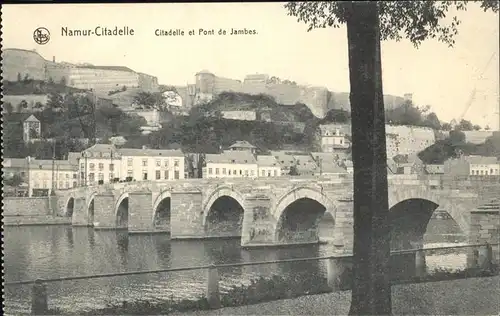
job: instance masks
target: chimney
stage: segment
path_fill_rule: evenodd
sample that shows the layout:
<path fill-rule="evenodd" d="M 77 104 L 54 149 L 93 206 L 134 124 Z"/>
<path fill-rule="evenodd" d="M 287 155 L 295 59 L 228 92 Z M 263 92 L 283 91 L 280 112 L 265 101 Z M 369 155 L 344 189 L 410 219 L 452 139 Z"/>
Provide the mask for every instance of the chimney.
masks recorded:
<path fill-rule="evenodd" d="M 54 64 L 56 61 L 55 56 L 54 55 L 52 60 Z"/>

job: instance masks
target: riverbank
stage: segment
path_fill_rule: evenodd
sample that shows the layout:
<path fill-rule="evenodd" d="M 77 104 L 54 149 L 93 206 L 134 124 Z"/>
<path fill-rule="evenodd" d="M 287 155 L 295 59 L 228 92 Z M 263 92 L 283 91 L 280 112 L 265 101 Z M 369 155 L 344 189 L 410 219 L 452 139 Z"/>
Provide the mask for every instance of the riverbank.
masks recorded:
<path fill-rule="evenodd" d="M 500 311 L 500 276 L 473 278 L 457 280 L 399 285 L 392 286 L 392 303 L 394 315 L 497 315 Z M 216 310 L 204 311 L 193 311 L 181 313 L 172 313 L 168 315 L 197 316 L 235 315 L 316 315 L 347 315 L 350 307 L 351 291 L 343 291 L 324 294 L 304 296 L 296 298 L 236 307 L 229 307 Z"/>
<path fill-rule="evenodd" d="M 42 215 L 20 216 L 11 216 L 7 215 L 3 217 L 3 226 L 32 226 L 55 225 L 71 225 L 72 222 L 70 217 L 60 217 L 48 215 Z"/>

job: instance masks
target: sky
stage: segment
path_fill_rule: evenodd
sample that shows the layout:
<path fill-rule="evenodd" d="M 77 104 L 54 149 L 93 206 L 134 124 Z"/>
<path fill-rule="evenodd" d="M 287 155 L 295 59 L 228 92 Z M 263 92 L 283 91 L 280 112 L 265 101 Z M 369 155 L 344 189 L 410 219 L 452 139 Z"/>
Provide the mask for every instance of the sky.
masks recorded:
<path fill-rule="evenodd" d="M 306 25 L 287 15 L 282 3 L 158 3 L 139 4 L 44 4 L 2 5 L 3 48 L 36 49 L 45 59 L 75 63 L 90 63 L 96 65 L 119 65 L 156 76 L 161 84 L 178 85 L 193 83 L 195 73 L 206 68 L 218 76 L 243 80 L 246 74 L 263 73 L 295 81 L 299 84 L 325 87 L 334 92 L 349 92 L 346 26 L 308 31 Z M 417 49 L 408 41 L 383 41 L 382 46 L 383 88 L 385 94 L 402 95 L 412 92 L 414 102 L 419 106 L 429 105 L 442 121 L 460 118 L 475 87 L 476 95 L 464 118 L 478 124 L 499 130 L 499 85 L 499 15 L 482 11 L 477 4 L 471 3 L 467 11 L 455 13 L 462 22 L 453 48 L 433 40 L 427 40 Z M 62 28 L 75 29 L 94 29 L 98 26 L 112 28 L 128 27 L 134 30 L 134 36 L 78 37 L 62 36 Z M 45 45 L 35 44 L 32 33 L 39 27 L 46 27 L 51 33 L 51 40 Z M 255 35 L 217 35 L 219 28 L 230 32 L 231 28 L 257 30 Z M 170 30 L 184 30 L 185 36 L 155 36 L 155 29 Z M 215 31 L 216 35 L 197 35 L 200 28 Z M 189 30 L 195 30 L 196 35 L 190 36 Z M 492 55 L 490 65 L 485 68 Z"/>

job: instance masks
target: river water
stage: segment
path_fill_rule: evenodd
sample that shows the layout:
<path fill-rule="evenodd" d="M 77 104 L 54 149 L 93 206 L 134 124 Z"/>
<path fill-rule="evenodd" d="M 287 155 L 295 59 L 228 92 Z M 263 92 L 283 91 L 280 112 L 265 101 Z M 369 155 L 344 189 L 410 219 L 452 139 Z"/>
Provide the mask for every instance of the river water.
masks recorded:
<path fill-rule="evenodd" d="M 96 231 L 91 228 L 74 228 L 67 226 L 26 226 L 4 228 L 4 274 L 6 282 L 13 281 L 63 277 L 94 274 L 182 267 L 226 263 L 273 260 L 331 255 L 335 251 L 332 245 L 309 246 L 275 249 L 242 250 L 237 239 L 204 241 L 170 241 L 167 235 L 129 235 L 122 231 Z M 98 307 L 104 307 L 109 303 L 117 303 L 139 299 L 194 298 L 203 295 L 206 279 L 206 272 L 201 270 L 186 272 L 178 272 L 166 274 L 150 274 L 100 279 L 58 282 L 48 284 L 49 305 L 70 311 L 86 310 Z M 275 274 L 287 275 L 299 273 L 313 273 L 323 275 L 327 272 L 324 262 L 308 262 L 304 264 L 277 264 L 220 269 L 221 282 L 220 287 L 222 291 L 232 286 L 247 282 L 253 278 Z M 431 219 L 425 237 L 427 247 L 453 243 L 462 243 L 466 240 L 453 220 L 443 219 Z M 5 288 L 5 313 L 15 315 L 29 313 L 31 295 L 29 286 L 17 286 Z M 454 254 L 443 256 L 427 256 L 427 263 L 430 268 L 440 267 L 459 268 L 465 266 L 465 254 Z M 321 236 L 328 238 L 328 223 L 323 223 L 321 229 Z"/>

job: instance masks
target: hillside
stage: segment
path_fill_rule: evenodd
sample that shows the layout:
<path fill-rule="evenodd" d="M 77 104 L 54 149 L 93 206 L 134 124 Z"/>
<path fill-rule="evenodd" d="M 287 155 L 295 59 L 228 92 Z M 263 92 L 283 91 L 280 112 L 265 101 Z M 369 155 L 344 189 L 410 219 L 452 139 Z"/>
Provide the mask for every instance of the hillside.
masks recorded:
<path fill-rule="evenodd" d="M 254 95 L 236 92 L 223 92 L 215 97 L 212 101 L 199 106 L 209 112 L 218 111 L 255 111 L 260 114 L 265 112 L 269 113 L 272 121 L 283 121 L 306 122 L 315 118 L 315 117 L 309 108 L 303 104 L 297 104 L 290 106 L 279 104 L 270 96 L 262 94 Z"/>
<path fill-rule="evenodd" d="M 62 94 L 81 92 L 85 90 L 69 87 L 61 83 L 47 82 L 40 80 L 26 79 L 21 80 L 23 81 L 2 81 L 3 95 L 44 95 L 53 93 Z"/>

